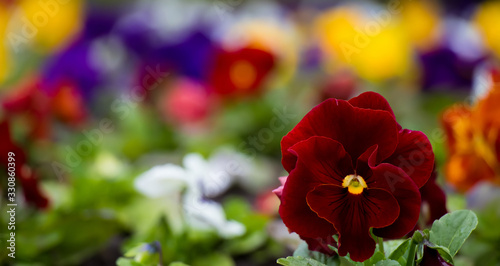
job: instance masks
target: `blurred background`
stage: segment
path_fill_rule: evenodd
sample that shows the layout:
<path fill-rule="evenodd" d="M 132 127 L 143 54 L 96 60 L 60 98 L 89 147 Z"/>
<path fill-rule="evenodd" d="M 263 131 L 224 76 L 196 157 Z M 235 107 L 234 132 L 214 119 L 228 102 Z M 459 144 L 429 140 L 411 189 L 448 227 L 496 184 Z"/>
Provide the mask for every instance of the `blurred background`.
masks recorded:
<path fill-rule="evenodd" d="M 279 201 L 272 191 L 286 173 L 281 165 L 280 140 L 312 107 L 328 98 L 348 99 L 366 91 L 375 91 L 386 97 L 402 127 L 426 132 L 436 155 L 437 182 L 445 192 L 448 211 L 469 208 L 479 215 L 479 225 L 456 258 L 456 265 L 500 265 L 500 188 L 500 67 L 500 1 L 417 1 L 403 0 L 381 1 L 254 1 L 234 0 L 194 1 L 168 0 L 162 1 L 0 0 L 0 145 L 1 170 L 8 172 L 8 152 L 14 152 L 16 161 L 16 259 L 9 258 L 9 249 L 0 248 L 0 261 L 5 265 L 156 265 L 161 261 L 166 265 L 274 265 L 277 258 L 290 255 L 300 242 L 297 235 L 288 233 L 277 212 Z M 0 180 L 1 196 L 0 243 L 4 245 L 9 237 L 7 207 L 7 177 Z"/>

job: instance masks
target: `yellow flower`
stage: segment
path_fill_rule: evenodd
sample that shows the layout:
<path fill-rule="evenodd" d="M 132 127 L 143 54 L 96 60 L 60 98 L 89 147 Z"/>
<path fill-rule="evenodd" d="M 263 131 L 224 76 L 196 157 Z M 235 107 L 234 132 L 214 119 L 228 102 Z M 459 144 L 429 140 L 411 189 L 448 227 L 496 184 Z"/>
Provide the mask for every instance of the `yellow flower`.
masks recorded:
<path fill-rule="evenodd" d="M 45 53 L 49 53 L 54 51 L 63 46 L 75 36 L 80 30 L 83 13 L 83 3 L 79 0 L 53 0 L 43 1 L 21 0 L 18 6 L 18 11 L 15 18 L 15 25 L 19 26 L 14 30 L 15 35 L 10 36 L 12 42 L 16 42 L 20 44 L 30 43 L 38 50 Z"/>
<path fill-rule="evenodd" d="M 490 1 L 484 3 L 480 5 L 475 14 L 473 20 L 476 25 L 479 29 L 483 36 L 485 44 L 497 57 L 500 57 L 500 30 L 497 28 L 500 24 L 500 2 L 496 1 Z"/>
<path fill-rule="evenodd" d="M 8 52 L 8 50 L 6 46 L 7 45 L 6 38 L 6 30 L 9 18 L 10 17 L 7 8 L 1 4 L 0 5 L 0 39 L 3 40 L 0 44 L 0 83 L 1 85 L 7 76 L 8 72 L 10 68 L 10 56 Z"/>
<path fill-rule="evenodd" d="M 411 42 L 417 49 L 425 51 L 435 47 L 439 41 L 439 39 L 441 32 L 441 24 L 440 15 L 436 6 L 428 1 L 406 1 L 401 9 L 401 20 Z"/>
<path fill-rule="evenodd" d="M 344 6 L 329 10 L 318 17 L 314 24 L 315 32 L 320 42 L 321 47 L 328 57 L 327 67 L 332 70 L 336 68 L 348 66 L 356 71 L 360 77 L 373 81 L 380 81 L 399 76 L 403 76 L 410 69 L 412 60 L 410 43 L 397 15 L 399 12 L 390 8 L 368 13 L 358 7 L 352 6 Z"/>

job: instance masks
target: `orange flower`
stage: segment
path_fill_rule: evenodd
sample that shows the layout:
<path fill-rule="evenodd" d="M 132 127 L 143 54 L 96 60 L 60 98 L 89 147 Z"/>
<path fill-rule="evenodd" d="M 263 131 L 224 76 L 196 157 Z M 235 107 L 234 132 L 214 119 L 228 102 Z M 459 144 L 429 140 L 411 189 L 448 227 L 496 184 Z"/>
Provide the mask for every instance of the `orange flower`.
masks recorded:
<path fill-rule="evenodd" d="M 466 191 L 475 185 L 478 181 L 489 181 L 500 185 L 500 83 L 492 86 L 488 94 L 474 105 L 470 106 L 460 105 L 451 106 L 443 115 L 443 123 L 447 137 L 447 144 L 449 153 L 449 157 L 445 169 L 447 181 L 457 189 L 461 191 Z"/>

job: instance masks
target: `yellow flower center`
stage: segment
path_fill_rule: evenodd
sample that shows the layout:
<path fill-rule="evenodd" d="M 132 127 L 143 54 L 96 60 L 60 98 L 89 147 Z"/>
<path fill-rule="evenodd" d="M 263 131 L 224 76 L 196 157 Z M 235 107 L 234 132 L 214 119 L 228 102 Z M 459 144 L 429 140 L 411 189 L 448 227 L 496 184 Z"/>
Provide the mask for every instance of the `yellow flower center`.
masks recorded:
<path fill-rule="evenodd" d="M 345 189 L 347 186 L 349 193 L 357 195 L 362 193 L 364 188 L 368 188 L 366 183 L 362 177 L 358 175 L 347 175 L 344 179 L 342 185 Z"/>

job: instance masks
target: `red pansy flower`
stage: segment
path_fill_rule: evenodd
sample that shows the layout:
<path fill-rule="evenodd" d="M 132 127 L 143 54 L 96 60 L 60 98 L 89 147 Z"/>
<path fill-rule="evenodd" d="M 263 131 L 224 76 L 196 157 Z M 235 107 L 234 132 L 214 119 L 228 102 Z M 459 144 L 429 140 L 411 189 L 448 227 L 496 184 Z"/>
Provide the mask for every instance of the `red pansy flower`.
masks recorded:
<path fill-rule="evenodd" d="M 421 216 L 422 224 L 423 226 L 428 227 L 432 225 L 434 221 L 440 218 L 448 212 L 446 206 L 446 195 L 439 185 L 436 183 L 437 175 L 435 169 L 428 181 L 420 190 L 422 201 L 422 207 L 423 207 Z"/>
<path fill-rule="evenodd" d="M 304 239 L 322 239 L 327 243 L 333 234 L 339 235 L 338 246 L 339 255 L 344 256 L 348 253 L 354 261 L 363 261 L 371 257 L 375 248 L 375 243 L 370 234 L 370 227 L 376 236 L 386 238 L 400 238 L 412 230 L 418 221 L 420 211 L 421 197 L 419 190 L 428 180 L 432 172 L 434 164 L 434 155 L 427 137 L 421 132 L 404 129 L 396 122 L 393 112 L 386 100 L 379 93 L 367 92 L 348 101 L 333 99 L 326 100 L 311 110 L 281 141 L 282 155 L 282 164 L 289 174 L 281 192 L 280 216 L 289 230 L 297 233 Z"/>
<path fill-rule="evenodd" d="M 438 184 L 436 181 L 437 177 L 437 173 L 435 167 L 429 179 L 426 184 L 419 189 L 421 196 L 421 210 L 419 219 L 418 223 L 413 230 L 408 233 L 406 237 L 412 237 L 416 229 L 417 230 L 426 228 L 430 228 L 435 220 L 437 220 L 448 212 L 446 205 L 446 194 Z"/>
<path fill-rule="evenodd" d="M 210 84 L 216 94 L 223 95 L 239 96 L 244 95 L 250 95 L 257 92 L 260 89 L 263 82 L 275 65 L 275 58 L 270 52 L 252 48 L 244 48 L 236 51 L 222 51 L 216 55 L 215 62 L 210 75 Z"/>

